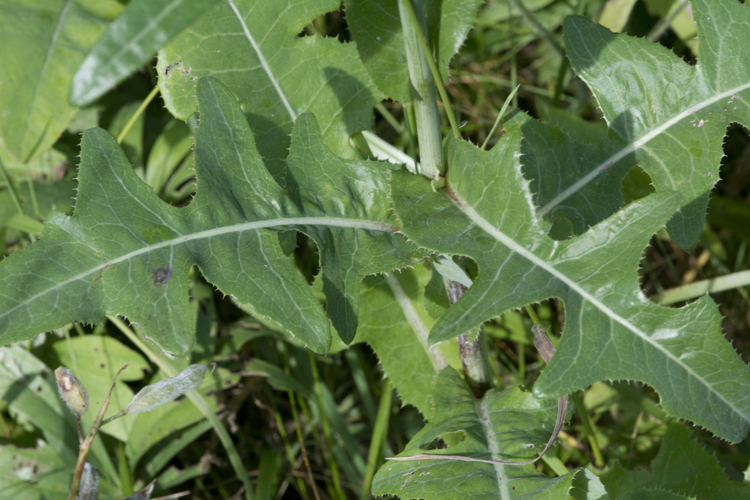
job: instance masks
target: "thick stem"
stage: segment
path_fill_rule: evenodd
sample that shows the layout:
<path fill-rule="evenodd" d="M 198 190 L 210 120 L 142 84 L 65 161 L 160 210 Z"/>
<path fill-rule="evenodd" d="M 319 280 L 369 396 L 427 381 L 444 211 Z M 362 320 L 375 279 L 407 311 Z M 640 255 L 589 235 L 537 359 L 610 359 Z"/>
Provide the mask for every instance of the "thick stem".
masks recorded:
<path fill-rule="evenodd" d="M 469 340 L 470 332 L 463 333 L 457 339 L 459 347 L 459 354 L 462 364 L 465 378 L 475 397 L 479 399 L 491 388 L 491 375 L 489 361 L 484 334 L 481 330 L 473 342 Z M 465 286 L 457 282 L 446 280 L 446 285 L 448 292 L 450 303 L 453 304 L 467 291 Z"/>
<path fill-rule="evenodd" d="M 410 13 L 405 3 L 411 1 L 417 18 L 422 27 L 422 31 L 426 34 L 424 16 L 421 0 L 398 0 L 399 12 L 405 43 L 405 47 L 410 78 L 414 94 L 414 107 L 420 151 L 421 174 L 431 179 L 436 179 L 445 174 L 445 163 L 442 146 L 442 136 L 440 128 L 440 121 L 435 83 L 425 55 L 419 43 L 419 34 L 410 20 Z"/>
<path fill-rule="evenodd" d="M 115 386 L 117 379 L 124 369 L 133 363 L 129 363 L 121 368 L 115 376 L 108 394 L 96 418 L 88 435 L 79 445 L 79 453 L 75 469 L 70 491 L 68 496 L 68 500 L 74 500 L 78 497 L 81 479 L 89 451 L 92 443 L 98 432 L 109 404 L 110 398 Z"/>

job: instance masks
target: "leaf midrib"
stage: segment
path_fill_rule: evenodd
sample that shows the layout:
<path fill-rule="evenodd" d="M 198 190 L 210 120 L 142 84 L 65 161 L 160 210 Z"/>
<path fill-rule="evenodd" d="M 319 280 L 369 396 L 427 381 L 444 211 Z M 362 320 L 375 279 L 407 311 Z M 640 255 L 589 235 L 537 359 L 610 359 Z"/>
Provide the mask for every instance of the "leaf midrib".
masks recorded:
<path fill-rule="evenodd" d="M 440 350 L 438 346 L 430 346 L 428 342 L 429 330 L 420 318 L 416 309 L 396 278 L 391 274 L 387 274 L 385 279 L 403 313 L 422 347 L 431 361 L 436 372 L 439 372 L 448 366 L 448 362 Z"/>
<path fill-rule="evenodd" d="M 631 142 L 591 170 L 590 172 L 559 194 L 537 211 L 538 217 L 543 218 L 564 201 L 590 183 L 600 174 L 628 155 L 634 152 L 676 124 L 697 112 L 721 100 L 750 88 L 750 81 L 735 88 L 716 95 L 674 116 L 635 141 Z"/>
<path fill-rule="evenodd" d="M 479 400 L 475 400 L 474 403 L 481 426 L 487 442 L 488 450 L 491 455 L 491 460 L 496 461 L 503 461 L 500 451 L 499 444 L 497 441 L 490 416 L 490 412 L 487 406 L 487 398 L 486 396 Z M 505 465 L 499 464 L 492 464 L 493 466 L 501 498 L 503 500 L 510 500 L 510 493 L 508 489 L 508 479 L 505 470 Z"/>
<path fill-rule="evenodd" d="M 0 314 L 1 319 L 16 310 L 51 292 L 71 283 L 116 264 L 162 248 L 177 246 L 188 242 L 226 234 L 239 233 L 250 230 L 265 229 L 273 227 L 309 225 L 350 228 L 396 233 L 400 227 L 386 223 L 356 219 L 321 217 L 293 217 L 249 222 L 216 228 L 185 235 L 146 246 L 100 264 L 52 286 L 40 292 Z"/>
<path fill-rule="evenodd" d="M 244 18 L 235 4 L 233 0 L 228 0 L 230 7 L 233 11 L 238 19 L 241 25 L 246 38 L 255 52 L 263 68 L 289 114 L 293 121 L 296 121 L 297 115 L 287 98 L 284 92 L 269 65 L 259 46 L 250 32 Z"/>
<path fill-rule="evenodd" d="M 707 381 L 665 348 L 651 339 L 646 332 L 640 330 L 581 287 L 573 280 L 546 261 L 516 242 L 511 238 L 496 228 L 478 213 L 462 198 L 455 191 L 447 190 L 449 197 L 460 210 L 475 224 L 496 240 L 534 265 L 542 269 L 558 279 L 610 318 L 620 324 L 683 368 L 688 374 L 696 379 L 744 420 L 748 421 L 747 417 L 732 403 L 725 398 L 720 392 L 713 390 L 711 386 Z"/>

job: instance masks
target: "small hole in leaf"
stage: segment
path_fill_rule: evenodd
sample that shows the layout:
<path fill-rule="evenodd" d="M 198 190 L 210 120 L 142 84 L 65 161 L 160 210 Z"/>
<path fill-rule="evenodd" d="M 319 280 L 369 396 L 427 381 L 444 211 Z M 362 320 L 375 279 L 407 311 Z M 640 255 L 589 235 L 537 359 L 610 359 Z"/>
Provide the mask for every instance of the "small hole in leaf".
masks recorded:
<path fill-rule="evenodd" d="M 623 180 L 621 187 L 621 191 L 625 205 L 655 192 L 650 176 L 640 166 L 635 166 L 628 172 Z"/>

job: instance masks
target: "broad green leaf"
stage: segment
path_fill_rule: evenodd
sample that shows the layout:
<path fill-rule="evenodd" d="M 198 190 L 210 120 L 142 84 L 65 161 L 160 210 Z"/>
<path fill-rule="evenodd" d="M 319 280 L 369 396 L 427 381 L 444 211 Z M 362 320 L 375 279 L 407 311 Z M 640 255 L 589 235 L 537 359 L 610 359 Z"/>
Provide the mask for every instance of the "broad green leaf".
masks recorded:
<path fill-rule="evenodd" d="M 354 35 L 361 58 L 376 86 L 390 98 L 403 102 L 408 102 L 415 98 L 412 94 L 398 4 L 397 0 L 345 0 L 347 21 Z M 449 79 L 448 66 L 451 58 L 456 54 L 474 23 L 474 17 L 483 0 L 424 0 L 423 5 L 428 40 L 443 80 Z"/>
<path fill-rule="evenodd" d="M 563 142 L 562 151 L 544 149 L 543 143 L 531 140 L 526 150 L 538 152 L 538 159 L 526 164 L 526 172 L 533 180 L 541 217 L 559 214 L 571 219 L 578 234 L 617 210 L 621 202 L 619 190 L 614 187 L 636 163 L 649 173 L 657 191 L 676 190 L 682 193 L 680 209 L 666 225 L 670 235 L 681 248 L 691 248 L 700 236 L 711 189 L 718 180 L 723 138 L 728 124 L 735 122 L 750 125 L 750 60 L 738 47 L 750 46 L 750 7 L 735 0 L 693 0 L 693 12 L 697 24 L 701 49 L 698 64 L 691 66 L 663 46 L 638 38 L 614 33 L 582 17 L 568 17 L 564 24 L 566 49 L 574 70 L 591 88 L 610 128 L 610 137 L 600 145 L 580 148 L 579 154 L 569 157 L 573 141 L 554 138 L 555 132 L 549 132 L 546 143 Z"/>
<path fill-rule="evenodd" d="M 40 429 L 48 446 L 67 464 L 74 464 L 78 453 L 78 440 L 75 417 L 59 396 L 54 372 L 32 354 L 18 346 L 0 347 L 0 399 L 8 403 L 8 407 L 16 416 L 24 419 Z M 119 479 L 102 441 L 97 439 L 92 444 L 89 460 L 101 472 L 113 482 Z"/>
<path fill-rule="evenodd" d="M 721 334 L 719 310 L 708 296 L 677 310 L 659 306 L 650 301 L 640 290 L 637 271 L 641 254 L 654 232 L 664 225 L 679 206 L 680 196 L 678 192 L 658 192 L 635 202 L 582 235 L 566 241 L 552 241 L 537 218 L 528 185 L 521 172 L 520 130 L 515 128 L 489 153 L 464 142 L 451 139 L 446 146 L 449 168 L 446 189 L 434 194 L 429 182 L 416 176 L 396 172 L 391 183 L 395 208 L 407 236 L 425 248 L 447 254 L 466 255 L 476 260 L 480 271 L 471 289 L 432 327 L 430 343 L 447 340 L 507 311 L 552 297 L 562 298 L 565 308 L 565 329 L 559 348 L 534 388 L 536 394 L 556 398 L 604 379 L 633 379 L 645 382 L 658 390 L 663 407 L 672 415 L 698 423 L 727 440 L 744 440 L 750 426 L 750 371 Z"/>
<path fill-rule="evenodd" d="M 133 0 L 109 27 L 102 37 L 98 39 L 78 69 L 73 79 L 70 97 L 72 103 L 80 106 L 93 102 L 150 60 L 163 45 L 216 5 L 220 0 Z"/>
<path fill-rule="evenodd" d="M 76 113 L 77 108 L 67 102 L 68 89 L 74 73 L 89 48 L 105 29 L 108 22 L 120 12 L 122 6 L 114 0 L 1 0 L 0 5 L 0 102 L 2 117 L 0 124 L 0 135 L 7 149 L 17 162 L 23 163 L 50 148 Z"/>
<path fill-rule="evenodd" d="M 439 455 L 458 455 L 478 459 L 502 461 L 521 461 L 536 457 L 544 446 L 554 426 L 557 410 L 557 401 L 552 399 L 539 399 L 516 388 L 505 390 L 492 389 L 480 400 L 476 400 L 465 383 L 455 371 L 449 369 L 440 373 L 434 393 L 436 411 L 434 417 L 407 445 L 399 457 L 406 457 L 420 454 Z M 372 491 L 374 495 L 392 494 L 404 499 L 446 500 L 521 499 L 565 499 L 571 487 L 576 470 L 554 479 L 540 472 L 532 465 L 496 465 L 478 462 L 458 461 L 454 459 L 428 460 L 386 461 L 374 477 Z M 427 451 L 423 448 L 447 433 L 457 433 L 459 442 L 447 448 Z"/>
<path fill-rule="evenodd" d="M 4 163 L 7 170 L 11 178 L 18 184 L 29 177 L 38 181 L 40 180 L 49 182 L 63 178 L 69 162 L 66 156 L 62 153 L 54 149 L 49 149 L 37 155 L 25 164 L 18 161 L 6 148 L 3 138 L 0 136 L 0 158 Z M 0 175 L 0 186 L 5 186 L 5 181 Z"/>
<path fill-rule="evenodd" d="M 196 88 L 198 78 L 212 75 L 226 85 L 237 97 L 254 133 L 258 149 L 274 177 L 283 183 L 289 137 L 294 121 L 304 112 L 314 113 L 322 130 L 325 143 L 337 155 L 349 158 L 357 157 L 357 153 L 349 144 L 349 135 L 371 127 L 373 106 L 380 98 L 358 58 L 354 44 L 343 44 L 336 39 L 311 36 L 299 38 L 299 34 L 315 17 L 340 8 L 340 0 L 267 1 L 261 0 L 228 0 L 176 38 L 160 51 L 158 67 L 160 88 L 167 107 L 177 118 L 186 119 L 197 109 Z"/>
<path fill-rule="evenodd" d="M 450 365 L 460 367 L 457 344 L 452 342 L 430 347 L 427 340 L 430 329 L 435 321 L 429 314 L 425 305 L 425 288 L 429 283 L 431 274 L 421 263 L 412 268 L 385 276 L 370 276 L 364 282 L 361 299 L 360 323 L 355 342 L 366 342 L 374 349 L 381 362 L 384 372 L 393 383 L 403 403 L 414 405 L 428 420 L 434 414 L 435 408 L 431 395 L 438 372 Z M 447 301 L 447 296 L 443 289 L 443 295 Z"/>
<path fill-rule="evenodd" d="M 573 488 L 569 494 L 576 500 L 611 500 L 604 486 L 599 478 L 589 469 L 582 469 L 576 476 L 573 481 Z"/>
<path fill-rule="evenodd" d="M 326 148 L 313 115 L 303 115 L 297 120 L 288 161 L 287 191 L 273 180 L 255 147 L 253 135 L 235 98 L 218 81 L 206 79 L 200 86 L 201 126 L 197 135 L 196 157 L 199 192 L 191 205 L 180 210 L 161 201 L 135 174 L 112 137 L 100 128 L 84 132 L 76 212 L 71 218 L 57 214 L 50 218 L 40 241 L 0 262 L 0 342 L 11 342 L 74 321 L 98 322 L 106 314 L 124 315 L 167 352 L 184 356 L 193 342 L 193 311 L 188 302 L 187 277 L 190 266 L 196 264 L 211 283 L 284 326 L 317 352 L 326 352 L 331 342 L 329 320 L 290 258 L 282 253 L 274 230 L 295 228 L 308 234 L 318 243 L 329 316 L 343 339 L 350 342 L 356 330 L 359 288 L 363 276 L 410 264 L 414 246 L 399 235 L 395 217 L 389 210 L 385 164 L 339 159 Z"/>
<path fill-rule="evenodd" d="M 602 476 L 602 481 L 611 497 L 620 500 L 648 500 L 680 498 L 689 498 L 697 500 L 711 500 L 724 498 L 735 500 L 750 500 L 750 485 L 729 480 L 715 456 L 704 449 L 702 445 L 690 436 L 689 432 L 681 423 L 671 423 L 663 439 L 659 453 L 651 464 L 650 470 L 628 471 L 617 464 Z M 663 492 L 663 496 L 658 496 L 655 491 Z"/>
<path fill-rule="evenodd" d="M 185 399 L 181 401 L 168 403 L 149 412 L 124 417 L 118 420 L 128 419 L 133 421 L 132 429 L 125 442 L 125 452 L 133 470 L 138 471 L 137 462 L 153 447 L 164 438 L 178 431 L 203 420 L 203 416 L 198 408 L 190 400 Z M 217 407 L 213 398 L 206 398 L 214 411 Z M 153 469 L 153 473 L 159 472 Z"/>
<path fill-rule="evenodd" d="M 73 469 L 68 462 L 64 461 L 50 446 L 43 446 L 35 449 L 31 448 L 20 448 L 9 445 L 0 446 L 0 488 L 5 498 L 21 500 L 60 500 L 65 499 L 69 491 L 73 473 Z"/>
<path fill-rule="evenodd" d="M 111 396 L 107 417 L 125 408 L 133 396 L 133 392 L 126 383 L 141 380 L 144 370 L 149 370 L 149 365 L 142 356 L 113 338 L 99 335 L 88 335 L 55 342 L 52 348 L 63 366 L 70 369 L 87 390 L 89 397 L 89 411 L 81 417 L 85 427 L 90 428 L 107 396 L 115 376 L 122 367 L 129 363 L 134 363 L 121 373 L 118 378 Z M 121 418 L 102 427 L 101 431 L 125 441 L 133 425 L 133 419 Z"/>

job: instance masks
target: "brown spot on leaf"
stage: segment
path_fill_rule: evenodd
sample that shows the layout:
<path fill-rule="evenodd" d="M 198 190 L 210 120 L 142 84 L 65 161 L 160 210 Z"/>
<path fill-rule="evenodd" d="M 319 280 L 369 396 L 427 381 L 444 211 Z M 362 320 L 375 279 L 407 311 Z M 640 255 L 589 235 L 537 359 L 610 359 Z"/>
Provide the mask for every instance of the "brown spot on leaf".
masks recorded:
<path fill-rule="evenodd" d="M 154 270 L 152 274 L 153 282 L 156 286 L 160 285 L 167 284 L 171 276 L 172 271 L 171 268 L 159 268 Z"/>

